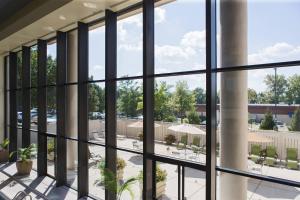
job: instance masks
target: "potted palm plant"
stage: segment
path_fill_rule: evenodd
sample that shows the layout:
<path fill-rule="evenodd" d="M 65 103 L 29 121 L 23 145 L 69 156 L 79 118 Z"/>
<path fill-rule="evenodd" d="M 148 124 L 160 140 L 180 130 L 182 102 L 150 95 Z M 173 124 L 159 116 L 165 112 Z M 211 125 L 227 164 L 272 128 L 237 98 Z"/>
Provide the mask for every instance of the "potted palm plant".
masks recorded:
<path fill-rule="evenodd" d="M 19 159 L 16 163 L 17 171 L 19 175 L 29 175 L 32 169 L 32 163 L 33 165 L 31 158 L 32 153 L 35 151 L 35 146 L 32 144 L 25 148 L 19 148 L 17 152 L 18 158 Z"/>
<path fill-rule="evenodd" d="M 105 189 L 106 189 L 110 192 L 116 195 L 116 200 L 121 200 L 121 198 L 125 191 L 127 191 L 130 195 L 131 200 L 133 200 L 135 197 L 134 193 L 132 189 L 132 185 L 133 185 L 139 181 L 139 178 L 137 177 L 132 177 L 124 181 L 119 181 L 117 177 L 112 171 L 107 168 L 103 168 L 102 170 L 100 179 L 95 182 L 94 184 L 100 185 L 98 184 L 104 185 Z"/>
<path fill-rule="evenodd" d="M 0 149 L 1 147 L 0 152 L 0 163 L 5 162 L 7 162 L 9 158 L 9 150 L 8 152 L 7 148 L 9 144 L 9 139 L 5 138 L 7 139 L 4 139 L 2 143 L 0 143 Z"/>
<path fill-rule="evenodd" d="M 162 169 L 161 168 L 158 164 L 156 167 L 156 199 L 160 199 L 165 193 L 166 189 L 166 187 L 167 171 Z M 142 184 L 143 176 L 143 172 L 141 169 L 139 176 L 140 184 L 141 189 L 143 184 L 143 182 Z"/>

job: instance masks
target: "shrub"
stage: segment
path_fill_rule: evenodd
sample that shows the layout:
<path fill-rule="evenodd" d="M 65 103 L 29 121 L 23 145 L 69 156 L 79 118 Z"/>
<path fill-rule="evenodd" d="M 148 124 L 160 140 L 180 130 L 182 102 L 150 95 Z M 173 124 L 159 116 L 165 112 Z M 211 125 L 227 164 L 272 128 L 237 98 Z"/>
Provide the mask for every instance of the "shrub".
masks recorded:
<path fill-rule="evenodd" d="M 139 133 L 138 136 L 139 140 L 142 141 L 143 141 L 143 133 Z"/>
<path fill-rule="evenodd" d="M 200 118 L 198 114 L 194 109 L 193 111 L 189 112 L 187 116 L 188 120 L 189 123 L 192 124 L 200 124 Z"/>
<path fill-rule="evenodd" d="M 161 182 L 166 180 L 167 176 L 167 172 L 166 170 L 162 170 L 159 166 L 158 164 L 156 167 L 156 182 Z"/>
<path fill-rule="evenodd" d="M 176 139 L 174 135 L 170 134 L 169 134 L 165 136 L 165 141 L 167 145 L 171 145 L 171 144 L 176 142 Z"/>
<path fill-rule="evenodd" d="M 156 183 L 161 182 L 166 180 L 167 176 L 167 172 L 168 171 L 161 169 L 159 165 L 156 165 Z M 141 170 L 138 176 L 139 180 L 142 180 L 143 178 L 143 170 Z"/>
<path fill-rule="evenodd" d="M 189 119 L 187 118 L 183 118 L 182 121 L 182 123 L 189 123 Z"/>
<path fill-rule="evenodd" d="M 295 111 L 292 117 L 291 124 L 289 130 L 292 131 L 300 131 L 300 108 L 298 107 Z"/>
<path fill-rule="evenodd" d="M 176 117 L 172 115 L 170 115 L 166 117 L 165 118 L 163 121 L 168 122 L 175 122 L 176 121 Z"/>
<path fill-rule="evenodd" d="M 272 113 L 269 110 L 265 115 L 263 120 L 262 121 L 260 125 L 260 129 L 265 130 L 273 130 L 275 126 L 275 121 L 274 121 Z"/>

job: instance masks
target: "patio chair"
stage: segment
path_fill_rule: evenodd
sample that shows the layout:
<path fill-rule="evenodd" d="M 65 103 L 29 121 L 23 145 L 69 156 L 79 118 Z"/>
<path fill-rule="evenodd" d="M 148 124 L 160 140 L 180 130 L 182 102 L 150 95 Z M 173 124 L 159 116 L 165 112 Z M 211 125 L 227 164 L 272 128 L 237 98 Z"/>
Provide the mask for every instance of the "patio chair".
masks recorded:
<path fill-rule="evenodd" d="M 289 169 L 293 169 L 298 170 L 298 154 L 297 156 L 298 149 L 294 148 L 287 148 L 287 154 L 286 161 L 288 170 Z"/>
<path fill-rule="evenodd" d="M 177 149 L 180 150 L 185 149 L 187 145 L 187 135 L 183 135 L 185 136 L 181 136 L 180 142 L 177 144 Z"/>
<path fill-rule="evenodd" d="M 266 160 L 265 158 L 266 163 L 265 164 L 269 166 L 275 166 L 275 164 L 277 160 L 278 156 L 276 152 L 276 147 L 274 146 L 267 146 L 266 149 Z"/>
<path fill-rule="evenodd" d="M 250 158 L 253 162 L 258 163 L 261 158 L 261 145 L 256 144 L 252 144 L 251 147 Z"/>

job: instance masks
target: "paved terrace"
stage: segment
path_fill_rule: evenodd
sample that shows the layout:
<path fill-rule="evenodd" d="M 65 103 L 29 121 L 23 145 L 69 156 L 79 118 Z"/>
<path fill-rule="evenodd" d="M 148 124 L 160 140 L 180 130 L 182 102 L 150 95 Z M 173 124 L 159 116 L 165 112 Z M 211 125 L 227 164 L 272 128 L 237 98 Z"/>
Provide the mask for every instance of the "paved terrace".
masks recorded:
<path fill-rule="evenodd" d="M 18 191 L 24 191 L 28 193 L 35 199 L 76 199 L 77 195 L 76 191 L 67 187 L 55 188 L 55 180 L 49 177 L 37 177 L 36 171 L 33 170 L 30 176 L 24 177 L 17 175 L 15 164 L 2 164 L 0 168 L 0 195 L 10 199 L 14 197 Z M 290 187 L 252 179 L 248 179 L 248 193 L 247 195 L 249 200 L 300 200 L 300 188 Z M 185 190 L 187 200 L 193 200 L 204 199 L 205 195 L 205 173 L 191 169 L 186 169 L 185 174 L 186 174 L 185 183 L 186 187 Z M 104 154 L 104 148 L 94 145 L 90 145 L 89 149 L 93 155 L 89 162 L 89 178 L 90 194 L 99 197 L 104 197 L 104 187 L 94 184 L 99 177 L 99 171 L 96 166 L 99 159 L 103 158 Z M 300 181 L 300 171 L 290 170 L 285 168 L 262 166 L 249 162 L 249 170 L 255 173 L 271 176 L 275 176 L 292 180 Z M 124 180 L 138 175 L 142 168 L 142 159 L 141 155 L 118 151 L 117 154 L 126 161 L 126 166 L 124 170 Z M 168 174 L 165 194 L 161 199 L 166 200 L 177 199 L 177 182 L 178 180 L 177 167 L 173 165 L 160 163 L 160 167 L 166 170 Z M 186 151 L 182 150 L 179 154 L 171 152 L 178 152 L 174 146 L 169 147 L 163 144 L 156 143 L 156 153 L 179 157 L 183 159 L 192 159 L 197 162 L 201 162 L 205 161 L 205 155 L 201 154 L 196 156 L 189 150 Z M 68 182 L 73 188 L 77 188 L 77 181 L 76 170 L 68 171 Z M 118 140 L 118 145 L 123 147 L 132 148 L 133 139 L 122 138 Z M 140 199 L 140 186 L 137 182 L 132 188 L 135 195 L 135 199 Z M 54 166 L 52 162 L 48 162 L 48 170 L 50 174 L 54 174 Z M 124 193 L 121 199 L 125 200 L 130 199 L 129 193 Z"/>

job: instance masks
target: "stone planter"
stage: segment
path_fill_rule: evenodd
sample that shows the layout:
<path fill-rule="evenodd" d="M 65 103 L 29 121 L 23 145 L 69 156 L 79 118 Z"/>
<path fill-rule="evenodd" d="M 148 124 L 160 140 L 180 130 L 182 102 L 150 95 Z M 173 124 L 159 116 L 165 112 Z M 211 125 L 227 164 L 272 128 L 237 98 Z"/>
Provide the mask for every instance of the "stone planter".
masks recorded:
<path fill-rule="evenodd" d="M 9 151 L 5 149 L 1 149 L 3 150 L 0 150 L 0 163 L 7 162 L 8 162 L 9 158 Z"/>
<path fill-rule="evenodd" d="M 156 198 L 159 199 L 165 194 L 166 188 L 166 181 L 159 181 L 161 182 L 157 182 L 156 185 Z"/>
<path fill-rule="evenodd" d="M 54 161 L 54 152 L 51 152 L 47 154 L 47 159 L 50 161 Z"/>
<path fill-rule="evenodd" d="M 161 197 L 165 194 L 166 188 L 166 181 L 160 181 L 162 182 L 157 182 L 156 185 L 156 199 L 158 199 L 163 198 Z M 142 195 L 143 183 L 142 181 L 139 181 L 139 183 L 141 194 L 140 198 L 142 199 Z"/>
<path fill-rule="evenodd" d="M 16 163 L 17 171 L 19 175 L 29 175 L 32 169 L 33 162 L 30 160 L 26 160 L 28 161 L 17 161 Z"/>
<path fill-rule="evenodd" d="M 124 180 L 123 179 L 124 173 L 124 169 L 120 169 L 118 170 L 117 171 L 117 176 L 116 176 L 118 181 Z"/>

